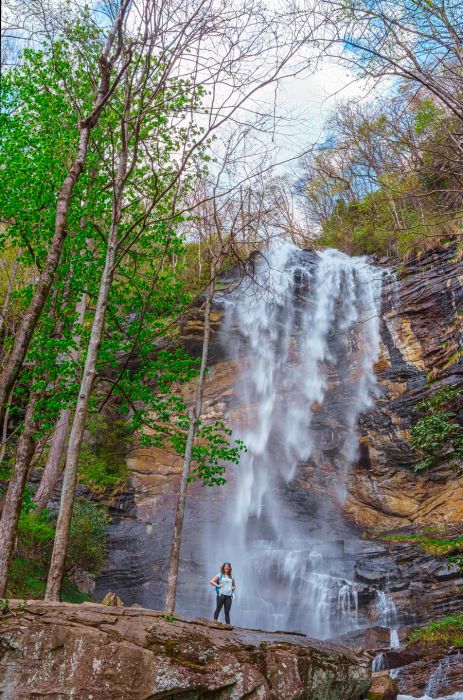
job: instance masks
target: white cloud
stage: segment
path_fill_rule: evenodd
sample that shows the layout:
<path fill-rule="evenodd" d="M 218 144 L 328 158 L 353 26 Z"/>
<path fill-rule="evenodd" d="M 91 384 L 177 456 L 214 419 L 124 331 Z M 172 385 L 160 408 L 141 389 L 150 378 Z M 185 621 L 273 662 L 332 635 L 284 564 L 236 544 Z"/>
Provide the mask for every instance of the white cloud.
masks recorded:
<path fill-rule="evenodd" d="M 321 64 L 315 72 L 302 76 L 287 78 L 281 83 L 277 92 L 277 112 L 284 117 L 274 138 L 280 149 L 279 159 L 293 158 L 323 139 L 325 124 L 337 101 L 352 98 L 364 98 L 369 91 L 365 81 L 361 80 L 339 63 L 329 62 Z"/>

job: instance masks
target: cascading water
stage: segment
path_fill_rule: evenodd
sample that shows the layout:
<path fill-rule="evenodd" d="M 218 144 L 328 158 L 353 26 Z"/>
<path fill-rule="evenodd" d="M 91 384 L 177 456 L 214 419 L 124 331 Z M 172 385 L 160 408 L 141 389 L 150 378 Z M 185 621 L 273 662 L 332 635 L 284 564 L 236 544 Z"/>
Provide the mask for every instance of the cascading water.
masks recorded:
<path fill-rule="evenodd" d="M 458 675 L 458 666 L 460 662 L 461 656 L 459 651 L 443 658 L 435 668 L 430 675 L 424 691 L 424 695 L 420 697 L 402 694 L 397 695 L 397 700 L 463 700 L 463 692 L 459 691 L 449 694 L 445 692 L 449 687 L 448 681 L 455 667 Z M 397 668 L 390 671 L 391 678 L 395 679 L 400 678 L 403 668 Z M 451 680 L 450 685 L 454 685 Z"/>
<path fill-rule="evenodd" d="M 457 653 L 453 655 L 445 657 L 439 664 L 429 678 L 425 691 L 425 697 L 433 698 L 437 698 L 442 695 L 443 692 L 447 686 L 447 677 L 450 669 L 453 665 L 458 663 L 460 659 L 460 654 Z"/>
<path fill-rule="evenodd" d="M 288 243 L 280 242 L 258 260 L 253 280 L 243 283 L 227 301 L 222 333 L 227 352 L 241 370 L 236 390 L 238 405 L 233 410 L 235 435 L 243 440 L 248 448 L 224 489 L 225 505 L 217 521 L 203 533 L 204 559 L 209 562 L 231 560 L 240 585 L 233 613 L 234 624 L 272 629 L 292 629 L 322 637 L 357 626 L 357 592 L 343 555 L 343 543 L 337 536 L 336 517 L 341 518 L 334 503 L 344 498 L 348 467 L 357 454 L 357 417 L 370 406 L 376 389 L 373 367 L 379 352 L 379 312 L 382 275 L 363 258 L 352 258 L 332 249 L 317 254 L 305 252 Z M 304 504 L 294 488 L 298 465 L 314 465 L 313 457 L 322 452 L 333 466 L 332 505 L 317 495 L 317 474 Z"/>
<path fill-rule="evenodd" d="M 376 591 L 377 600 L 376 604 L 376 608 L 379 624 L 390 628 L 390 648 L 398 648 L 400 645 L 397 628 L 397 611 L 393 599 L 390 594 L 384 591 Z"/>
<path fill-rule="evenodd" d="M 397 695 L 397 700 L 463 700 L 463 692 L 458 691 L 449 695 L 447 694 L 441 694 L 446 692 L 444 688 L 446 677 L 446 660 L 439 666 L 431 676 L 425 691 L 425 695 L 418 698 L 414 696 L 406 695 L 401 694 Z M 430 683 L 438 684 L 441 688 L 440 691 L 433 687 L 429 688 Z M 445 671 L 441 671 L 443 667 Z"/>
<path fill-rule="evenodd" d="M 377 590 L 376 593 L 376 602 L 375 606 L 378 623 L 382 626 L 390 628 L 390 648 L 394 649 L 400 647 L 397 625 L 397 613 L 394 601 L 390 594 L 384 591 Z M 383 653 L 379 653 L 373 660 L 372 667 L 373 672 L 386 670 L 388 668 L 387 659 L 387 654 Z"/>

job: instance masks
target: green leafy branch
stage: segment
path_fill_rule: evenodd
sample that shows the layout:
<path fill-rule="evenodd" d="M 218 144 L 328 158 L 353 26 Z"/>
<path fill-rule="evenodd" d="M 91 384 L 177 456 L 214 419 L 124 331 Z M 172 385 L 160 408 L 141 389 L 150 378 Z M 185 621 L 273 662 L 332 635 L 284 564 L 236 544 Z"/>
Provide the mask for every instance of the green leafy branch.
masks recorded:
<path fill-rule="evenodd" d="M 445 459 L 463 458 L 463 426 L 456 420 L 457 414 L 453 409 L 455 404 L 462 396 L 461 390 L 451 387 L 443 387 L 428 398 L 418 403 L 414 410 L 425 414 L 412 426 L 410 444 L 421 454 L 421 458 L 415 467 L 415 472 L 421 472 L 432 468 Z"/>

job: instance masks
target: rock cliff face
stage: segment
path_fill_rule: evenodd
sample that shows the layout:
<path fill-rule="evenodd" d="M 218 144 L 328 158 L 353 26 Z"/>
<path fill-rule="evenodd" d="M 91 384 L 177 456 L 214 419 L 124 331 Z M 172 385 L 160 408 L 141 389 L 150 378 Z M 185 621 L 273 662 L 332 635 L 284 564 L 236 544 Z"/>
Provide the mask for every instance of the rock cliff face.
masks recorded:
<path fill-rule="evenodd" d="M 363 416 L 360 424 L 361 448 L 359 462 L 353 465 L 345 508 L 346 515 L 360 527 L 387 528 L 414 525 L 462 524 L 463 518 L 463 465 L 456 471 L 448 469 L 444 463 L 441 468 L 419 477 L 412 473 L 416 458 L 407 441 L 416 403 L 445 384 L 463 385 L 463 265 L 454 245 L 427 254 L 421 259 L 406 266 L 397 282 L 389 278 L 384 289 L 382 331 L 382 354 L 375 368 L 382 391 L 374 410 Z"/>
<path fill-rule="evenodd" d="M 3 615 L 0 626 L 0 695 L 9 700 L 32 698 L 71 698 L 75 700 L 152 700 L 178 697 L 187 700 L 307 700 L 360 700 L 371 684 L 368 659 L 345 648 L 296 635 L 274 634 L 230 627 L 206 621 L 189 622 L 184 620 L 166 621 L 160 613 L 136 608 L 111 608 L 93 604 L 76 605 L 30 602 L 25 606 L 13 603 L 9 613 Z"/>
<path fill-rule="evenodd" d="M 455 648 L 449 649 L 445 652 L 441 649 L 429 647 L 421 650 L 417 650 L 418 658 L 414 661 L 401 662 L 392 672 L 397 688 L 401 694 L 417 698 L 427 696 L 432 698 L 447 697 L 462 691 L 463 687 L 463 659 L 462 650 Z"/>
<path fill-rule="evenodd" d="M 448 246 L 406 265 L 398 277 L 386 275 L 383 287 L 381 354 L 375 368 L 380 392 L 373 408 L 359 419 L 360 458 L 351 466 L 346 485 L 346 499 L 340 502 L 337 493 L 339 470 L 335 444 L 322 437 L 309 462 L 299 465 L 294 482 L 288 486 L 287 496 L 292 508 L 302 515 L 323 499 L 331 503 L 327 518 L 332 518 L 333 537 L 351 561 L 359 593 L 360 625 L 384 624 L 378 612 L 378 591 L 388 591 L 395 605 L 399 625 L 415 624 L 463 608 L 462 577 L 441 559 L 425 554 L 417 544 L 366 542 L 363 535 L 370 537 L 401 527 L 446 526 L 460 529 L 463 519 L 463 467 L 451 471 L 445 463 L 428 474 L 418 476 L 412 471 L 417 458 L 407 442 L 415 404 L 430 392 L 429 379 L 434 380 L 433 390 L 447 383 L 463 386 L 463 270 L 455 246 Z M 181 461 L 175 456 L 159 449 L 136 450 L 128 460 L 133 473 L 131 492 L 114 501 L 108 566 L 97 581 L 97 597 L 113 589 L 129 604 L 135 602 L 157 609 L 163 608 L 166 567 Z M 236 381 L 247 364 L 244 356 L 238 365 L 225 359 L 219 337 L 221 306 L 219 298 L 214 317 L 215 336 L 210 353 L 214 362 L 205 392 L 204 417 L 208 419 L 222 418 L 236 425 L 241 421 L 235 393 Z M 189 505 L 182 552 L 184 584 L 180 592 L 179 609 L 198 591 L 187 582 L 199 570 L 196 553 L 199 528 L 204 525 L 203 489 L 194 483 L 189 489 Z M 198 348 L 201 329 L 200 309 L 182 330 L 189 349 Z M 208 493 L 208 518 L 212 523 L 219 520 L 225 497 L 219 490 Z M 193 387 L 185 388 L 185 398 L 192 400 Z M 332 391 L 336 392 L 336 377 L 332 377 Z"/>

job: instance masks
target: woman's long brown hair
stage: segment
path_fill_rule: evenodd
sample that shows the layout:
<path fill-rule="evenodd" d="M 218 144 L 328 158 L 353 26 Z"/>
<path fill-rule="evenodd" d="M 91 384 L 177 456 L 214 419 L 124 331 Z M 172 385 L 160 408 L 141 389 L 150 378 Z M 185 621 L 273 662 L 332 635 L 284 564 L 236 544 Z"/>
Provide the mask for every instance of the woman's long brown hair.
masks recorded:
<path fill-rule="evenodd" d="M 232 577 L 232 569 L 231 564 L 230 564 L 227 562 L 222 565 L 221 570 L 222 575 L 225 575 L 225 571 L 224 570 L 225 566 L 229 566 L 230 570 L 229 574 L 228 574 L 231 579 Z"/>

